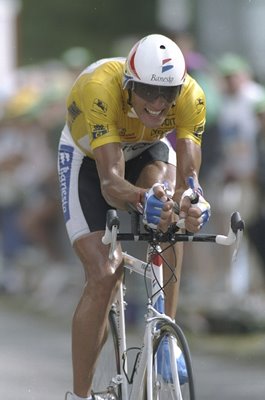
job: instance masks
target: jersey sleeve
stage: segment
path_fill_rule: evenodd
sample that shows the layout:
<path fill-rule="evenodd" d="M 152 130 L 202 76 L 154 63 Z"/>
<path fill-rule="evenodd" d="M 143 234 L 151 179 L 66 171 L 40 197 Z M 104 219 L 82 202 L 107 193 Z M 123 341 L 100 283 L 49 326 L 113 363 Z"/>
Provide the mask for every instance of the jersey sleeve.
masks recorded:
<path fill-rule="evenodd" d="M 179 101 L 176 108 L 176 138 L 185 138 L 190 139 L 199 145 L 201 145 L 202 137 L 205 128 L 206 118 L 206 101 L 204 92 L 195 80 L 191 79 L 190 80 L 186 88 L 184 85 L 184 93 L 180 96 Z"/>
<path fill-rule="evenodd" d="M 82 101 L 83 101 L 82 108 L 84 111 L 85 125 L 89 136 L 89 140 L 92 150 L 107 143 L 119 142 L 121 141 L 118 129 L 117 128 L 117 117 L 119 113 L 118 108 L 118 92 L 113 89 L 104 87 L 104 85 L 100 82 L 88 82 L 90 83 L 83 88 Z"/>

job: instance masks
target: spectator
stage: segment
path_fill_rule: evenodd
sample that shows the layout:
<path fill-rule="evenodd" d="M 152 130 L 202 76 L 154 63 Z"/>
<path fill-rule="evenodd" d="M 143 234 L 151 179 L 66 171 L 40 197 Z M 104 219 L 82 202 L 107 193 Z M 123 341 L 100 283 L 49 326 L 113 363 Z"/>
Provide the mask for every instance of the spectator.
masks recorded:
<path fill-rule="evenodd" d="M 265 96 L 261 100 L 256 103 L 254 109 L 258 118 L 259 122 L 259 126 L 256 143 L 257 157 L 256 179 L 258 199 L 255 217 L 253 221 L 247 227 L 247 231 L 252 244 L 257 251 L 261 261 L 261 265 L 263 273 L 265 279 L 265 248 L 264 244 L 265 228 L 265 209 L 264 205 L 265 199 L 265 173 L 264 175 L 265 167 Z"/>
<path fill-rule="evenodd" d="M 33 215 L 33 211 L 38 203 L 43 200 L 43 190 L 51 176 L 52 172 L 56 170 L 56 164 L 48 147 L 46 133 L 40 127 L 37 121 L 37 110 L 36 105 L 39 101 L 39 93 L 35 88 L 26 87 L 19 90 L 7 103 L 5 109 L 5 117 L 1 127 L 0 136 L 0 163 L 1 167 L 0 178 L 1 190 L 0 200 L 1 250 L 3 261 L 3 271 L 0 278 L 3 291 L 12 292 L 21 289 L 21 278 L 22 271 L 17 271 L 17 263 L 21 261 L 22 255 L 27 246 L 35 245 L 38 238 L 35 230 L 34 235 L 25 229 Z"/>
<path fill-rule="evenodd" d="M 224 183 L 231 181 L 239 181 L 242 186 L 245 181 L 248 185 L 252 185 L 256 167 L 256 146 L 257 120 L 253 108 L 254 103 L 262 97 L 264 90 L 253 78 L 250 67 L 245 61 L 235 54 L 225 54 L 218 63 L 221 81 L 222 99 L 219 110 L 218 125 L 220 136 L 222 156 L 222 161 L 221 165 L 223 175 L 222 179 Z"/>
<path fill-rule="evenodd" d="M 200 171 L 201 181 L 207 180 L 210 176 L 211 167 L 216 164 L 219 155 L 218 146 L 218 137 L 216 134 L 216 121 L 218 113 L 220 99 L 220 95 L 218 85 L 216 85 L 216 75 L 215 70 L 208 60 L 196 47 L 196 42 L 194 37 L 189 31 L 182 31 L 184 32 L 171 33 L 170 37 L 178 44 L 182 51 L 185 59 L 187 71 L 192 76 L 195 78 L 205 92 L 207 108 L 205 132 L 202 147 L 202 153 L 204 162 Z M 174 133 L 167 135 L 172 144 L 175 145 L 175 135 Z"/>
<path fill-rule="evenodd" d="M 217 122 L 219 137 L 221 157 L 216 169 L 216 182 L 215 199 L 211 200 L 219 211 L 220 220 L 218 226 L 224 229 L 223 222 L 228 220 L 232 211 L 239 210 L 247 225 L 252 218 L 256 207 L 257 195 L 255 177 L 257 161 L 256 143 L 257 131 L 257 118 L 253 110 L 253 105 L 264 95 L 264 89 L 254 78 L 249 64 L 236 54 L 228 54 L 222 56 L 217 64 L 220 75 L 221 95 L 221 100 Z M 244 240 L 242 244 L 237 264 L 230 265 L 230 270 L 226 277 L 227 284 L 233 293 L 240 294 L 246 293 L 250 288 L 251 281 L 250 276 L 250 258 L 248 242 Z M 228 252 L 227 263 L 223 253 L 223 262 L 228 265 L 232 255 Z"/>

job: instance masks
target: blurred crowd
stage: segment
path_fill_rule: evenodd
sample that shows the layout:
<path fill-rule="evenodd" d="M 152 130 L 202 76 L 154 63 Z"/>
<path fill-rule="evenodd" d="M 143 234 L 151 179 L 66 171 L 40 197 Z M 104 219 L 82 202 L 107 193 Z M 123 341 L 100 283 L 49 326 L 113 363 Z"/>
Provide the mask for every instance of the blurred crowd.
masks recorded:
<path fill-rule="evenodd" d="M 231 213 L 235 210 L 239 210 L 246 223 L 246 233 L 238 257 L 238 262 L 231 265 L 231 251 L 210 247 L 206 252 L 195 246 L 185 255 L 183 273 L 183 287 L 196 293 L 203 291 L 228 291 L 232 294 L 239 295 L 264 290 L 265 272 L 265 248 L 263 242 L 265 211 L 264 207 L 265 183 L 265 89 L 255 76 L 251 63 L 235 53 L 221 54 L 218 60 L 210 60 L 197 49 L 191 34 L 173 37 L 184 52 L 189 73 L 198 80 L 205 92 L 207 103 L 207 122 L 203 142 L 203 162 L 201 172 L 201 181 L 206 197 L 212 204 L 212 217 L 206 229 L 226 234 Z M 79 72 L 94 59 L 84 48 L 73 48 L 65 52 L 60 59 L 18 69 L 16 78 L 17 86 L 16 92 L 2 101 L 0 120 L 0 293 L 13 293 L 37 290 L 39 283 L 33 272 L 41 267 L 43 275 L 48 270 L 60 270 L 63 277 L 72 254 L 64 228 L 60 206 L 57 177 L 57 146 L 65 116 L 65 102 L 68 91 Z"/>
<path fill-rule="evenodd" d="M 245 222 L 246 230 L 238 254 L 234 262 L 232 248 L 215 247 L 210 244 L 203 249 L 201 245 L 187 244 L 186 247 L 190 247 L 185 256 L 183 270 L 184 291 L 187 290 L 188 295 L 193 292 L 196 297 L 201 294 L 207 299 L 216 297 L 220 303 L 220 297 L 216 294 L 223 294 L 226 299 L 235 299 L 239 302 L 253 294 L 260 294 L 264 297 L 265 271 L 265 249 L 263 245 L 263 236 L 265 232 L 263 199 L 264 195 L 263 149 L 265 141 L 264 121 L 265 117 L 265 83 L 256 77 L 251 61 L 243 57 L 236 52 L 225 52 L 216 59 L 210 60 L 201 52 L 196 49 L 196 43 L 193 36 L 188 32 L 171 35 L 181 48 L 186 60 L 187 70 L 200 84 L 204 90 L 206 96 L 207 110 L 207 121 L 202 146 L 202 165 L 200 173 L 200 179 L 206 198 L 210 201 L 212 208 L 212 217 L 204 230 L 211 233 L 227 234 L 231 215 L 235 211 L 239 211 Z M 174 143 L 174 134 L 170 139 Z"/>
<path fill-rule="evenodd" d="M 57 175 L 57 150 L 60 134 L 64 124 L 66 97 L 70 87 L 79 72 L 92 61 L 90 53 L 86 49 L 79 47 L 68 49 L 59 60 L 50 60 L 44 63 L 18 69 L 16 73 L 16 91 L 2 100 L 0 116 L 0 265 L 0 289 L 2 293 L 17 293 L 39 289 L 39 283 L 40 270 L 43 275 L 48 271 L 61 270 L 64 276 L 65 264 L 69 264 L 69 247 L 63 224 Z"/>

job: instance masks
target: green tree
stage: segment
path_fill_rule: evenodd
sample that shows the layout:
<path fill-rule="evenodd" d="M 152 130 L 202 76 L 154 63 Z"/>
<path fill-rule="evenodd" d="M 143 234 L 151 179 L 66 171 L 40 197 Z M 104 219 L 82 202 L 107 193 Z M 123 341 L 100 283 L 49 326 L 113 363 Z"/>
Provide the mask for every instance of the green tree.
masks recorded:
<path fill-rule="evenodd" d="M 100 57 L 110 56 L 112 41 L 117 38 L 129 34 L 136 34 L 140 36 L 152 32 L 157 29 L 155 17 L 155 0 L 136 0 L 132 1 L 122 0 L 22 0 L 22 8 L 19 19 L 19 50 L 20 48 L 19 61 L 20 64 L 31 64 L 49 58 L 55 58 L 61 55 L 63 51 L 72 46 L 84 46 L 90 49 L 97 58 Z"/>

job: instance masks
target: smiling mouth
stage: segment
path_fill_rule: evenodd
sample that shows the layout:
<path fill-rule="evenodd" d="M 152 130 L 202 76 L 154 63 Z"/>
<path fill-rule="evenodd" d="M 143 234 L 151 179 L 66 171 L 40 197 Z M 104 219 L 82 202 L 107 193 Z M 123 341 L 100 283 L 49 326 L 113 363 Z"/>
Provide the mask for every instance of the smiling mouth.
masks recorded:
<path fill-rule="evenodd" d="M 163 109 L 159 111 L 154 111 L 147 108 L 145 108 L 145 111 L 150 115 L 155 117 L 161 115 L 163 111 Z"/>

